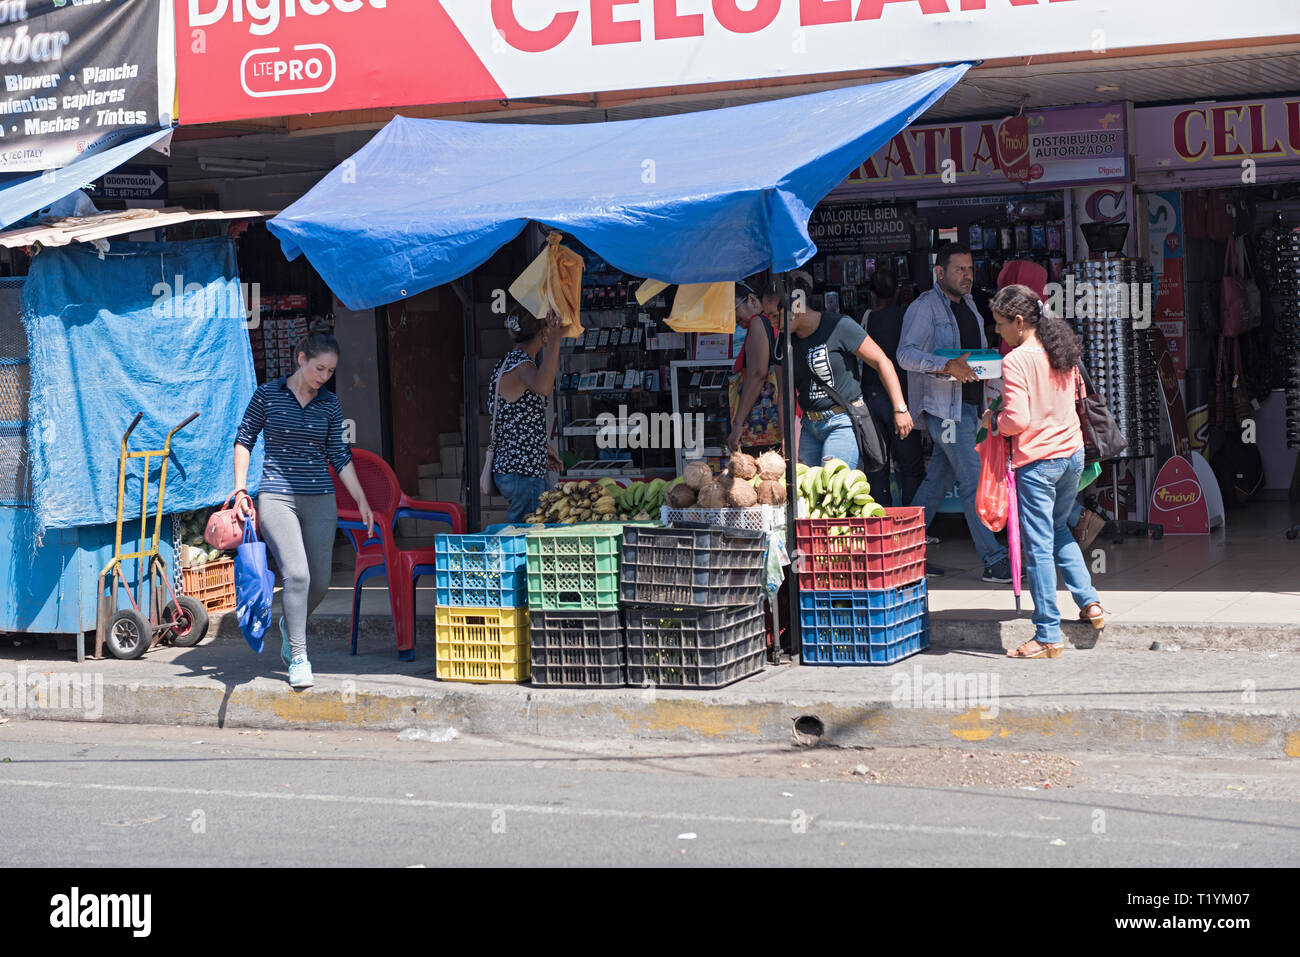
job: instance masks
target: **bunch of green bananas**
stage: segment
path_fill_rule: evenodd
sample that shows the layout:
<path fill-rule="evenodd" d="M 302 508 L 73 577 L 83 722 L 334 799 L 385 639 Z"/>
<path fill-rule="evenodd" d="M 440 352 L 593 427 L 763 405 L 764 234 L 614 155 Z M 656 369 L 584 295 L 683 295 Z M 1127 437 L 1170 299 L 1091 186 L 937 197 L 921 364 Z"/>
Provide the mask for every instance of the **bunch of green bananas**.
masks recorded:
<path fill-rule="evenodd" d="M 830 459 L 821 466 L 809 467 L 801 463 L 797 468 L 799 497 L 806 503 L 809 518 L 881 517 L 886 514 L 884 508 L 873 500 L 869 483 L 863 471 L 849 468 L 841 459 Z"/>
<path fill-rule="evenodd" d="M 619 488 L 616 484 L 611 492 L 615 500 L 621 517 L 634 520 L 652 520 L 658 517 L 667 490 L 681 480 L 677 479 L 671 483 L 661 478 L 648 482 L 630 482 L 626 488 Z M 603 478 L 602 482 L 608 481 L 613 484 L 612 480 Z"/>

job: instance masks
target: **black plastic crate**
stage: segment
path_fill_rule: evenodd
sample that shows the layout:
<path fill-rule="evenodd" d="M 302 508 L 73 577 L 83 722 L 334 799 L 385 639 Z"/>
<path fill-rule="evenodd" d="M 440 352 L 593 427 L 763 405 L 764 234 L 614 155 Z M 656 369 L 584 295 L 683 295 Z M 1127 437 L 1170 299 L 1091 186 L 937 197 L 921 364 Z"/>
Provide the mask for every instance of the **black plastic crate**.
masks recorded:
<path fill-rule="evenodd" d="M 621 618 L 619 610 L 555 610 L 551 611 L 531 611 L 530 617 L 531 666 L 532 682 L 536 686 L 559 687 L 618 687 L 626 684 L 625 670 L 626 656 Z"/>
<path fill-rule="evenodd" d="M 620 569 L 620 597 L 625 604 L 652 605 L 679 608 L 711 608 L 747 606 L 763 597 L 767 535 L 763 531 L 719 527 L 697 528 L 669 528 L 626 526 L 623 531 L 622 558 Z"/>
<path fill-rule="evenodd" d="M 654 686 L 705 689 L 719 688 L 761 671 L 767 644 L 767 629 L 763 601 L 758 601 L 745 607 L 729 609 L 673 609 L 629 606 L 624 609 L 628 684 L 632 686 Z"/>

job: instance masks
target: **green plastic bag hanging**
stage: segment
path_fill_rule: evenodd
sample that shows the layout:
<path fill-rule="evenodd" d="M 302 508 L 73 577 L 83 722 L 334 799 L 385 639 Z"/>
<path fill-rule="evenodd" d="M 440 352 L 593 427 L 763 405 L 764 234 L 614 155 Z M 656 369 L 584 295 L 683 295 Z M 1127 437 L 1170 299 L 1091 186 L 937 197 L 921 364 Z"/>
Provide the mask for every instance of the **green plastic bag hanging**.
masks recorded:
<path fill-rule="evenodd" d="M 1101 462 L 1094 462 L 1084 467 L 1081 475 L 1078 487 L 1080 492 L 1097 480 L 1101 473 Z"/>

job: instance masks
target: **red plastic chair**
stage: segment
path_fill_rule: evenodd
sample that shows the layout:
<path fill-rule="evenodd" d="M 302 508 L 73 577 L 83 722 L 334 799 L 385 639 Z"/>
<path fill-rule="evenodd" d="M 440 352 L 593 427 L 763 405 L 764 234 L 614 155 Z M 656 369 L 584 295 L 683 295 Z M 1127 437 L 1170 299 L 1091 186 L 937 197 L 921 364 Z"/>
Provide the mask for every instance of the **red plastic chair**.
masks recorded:
<path fill-rule="evenodd" d="M 435 572 L 435 548 L 400 549 L 396 545 L 394 531 L 397 521 L 403 518 L 437 521 L 451 526 L 452 533 L 463 534 L 466 526 L 465 512 L 459 504 L 411 499 L 402 492 L 394 472 L 382 458 L 366 450 L 352 449 L 353 465 L 373 513 L 377 537 L 368 537 L 355 501 L 332 470 L 339 516 L 339 527 L 345 531 L 356 550 L 351 631 L 351 654 L 357 654 L 361 587 L 368 578 L 383 575 L 387 578 L 399 660 L 414 660 L 415 628 L 415 583 L 421 576 Z"/>

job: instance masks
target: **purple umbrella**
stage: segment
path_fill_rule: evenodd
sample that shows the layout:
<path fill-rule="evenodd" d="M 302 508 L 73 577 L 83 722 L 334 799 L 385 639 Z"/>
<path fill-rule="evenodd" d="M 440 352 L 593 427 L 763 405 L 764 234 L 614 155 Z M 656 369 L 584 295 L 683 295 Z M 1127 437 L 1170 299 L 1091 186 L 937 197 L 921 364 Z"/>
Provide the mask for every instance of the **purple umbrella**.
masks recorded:
<path fill-rule="evenodd" d="M 1018 518 L 1018 500 L 1015 473 L 1008 460 L 1007 470 L 1008 488 L 1008 514 L 1007 525 L 1010 571 L 1016 603 L 1017 615 L 1021 613 L 1021 569 L 1020 528 Z"/>

